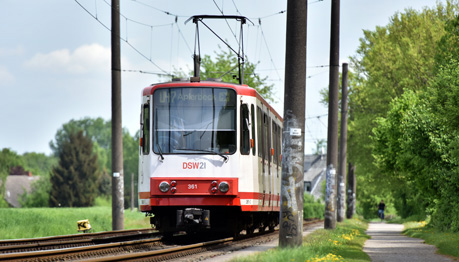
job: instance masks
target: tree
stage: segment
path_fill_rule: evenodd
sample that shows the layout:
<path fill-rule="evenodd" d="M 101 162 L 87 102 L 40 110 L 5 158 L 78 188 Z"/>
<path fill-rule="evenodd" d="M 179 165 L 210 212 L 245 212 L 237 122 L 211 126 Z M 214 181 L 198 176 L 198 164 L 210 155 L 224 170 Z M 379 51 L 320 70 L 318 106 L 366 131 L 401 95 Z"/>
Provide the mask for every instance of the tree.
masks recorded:
<path fill-rule="evenodd" d="M 140 131 L 137 132 L 133 138 L 126 129 L 123 133 L 123 166 L 125 171 L 124 176 L 124 184 L 125 192 L 124 196 L 125 202 L 125 207 L 131 206 L 131 176 L 134 176 L 134 206 L 138 206 L 138 199 L 137 195 L 138 191 L 137 184 L 137 178 L 139 163 L 139 147 Z"/>
<path fill-rule="evenodd" d="M 111 145 L 111 122 L 103 119 L 99 117 L 94 119 L 88 117 L 78 120 L 71 120 L 67 123 L 63 124 L 61 128 L 57 130 L 54 140 L 49 143 L 51 149 L 56 157 L 59 155 L 59 149 L 62 143 L 68 140 L 69 134 L 79 132 L 77 131 L 83 130 L 85 136 L 89 137 L 92 141 L 97 143 L 101 148 L 108 150 Z"/>
<path fill-rule="evenodd" d="M 392 196 L 396 188 L 401 189 L 397 192 L 403 192 L 402 188 L 396 186 L 399 181 L 392 176 L 388 176 L 387 171 L 379 168 L 374 161 L 372 131 L 377 125 L 376 119 L 386 117 L 392 101 L 410 90 L 417 93 L 425 92 L 429 87 L 429 83 L 435 76 L 435 56 L 437 52 L 437 44 L 445 34 L 445 25 L 448 20 L 453 18 L 457 12 L 459 6 L 458 1 L 448 1 L 445 6 L 439 3 L 435 8 L 424 8 L 421 12 L 410 9 L 394 15 L 387 26 L 377 28 L 373 31 L 365 30 L 356 54 L 351 60 L 355 75 L 349 77 L 353 83 L 349 95 L 349 109 L 350 115 L 349 122 L 348 159 L 357 166 L 356 173 L 358 182 L 357 197 L 366 214 L 372 214 L 370 207 L 374 206 L 374 198 Z M 406 198 L 408 202 L 415 198 Z"/>
<path fill-rule="evenodd" d="M 20 200 L 22 207 L 49 207 L 49 195 L 51 187 L 50 178 L 50 174 L 52 170 L 53 166 L 57 165 L 58 161 L 57 157 L 51 156 L 46 156 L 45 154 L 32 152 L 30 153 L 24 153 L 22 157 L 24 164 L 26 170 L 31 172 L 34 176 L 38 176 L 41 178 L 38 180 L 33 182 L 31 186 L 31 192 L 22 194 Z"/>
<path fill-rule="evenodd" d="M 22 207 L 28 207 L 26 208 L 35 207 L 48 207 L 49 205 L 50 192 L 51 188 L 51 184 L 49 176 L 40 177 L 40 179 L 32 183 L 31 188 L 31 193 L 28 194 L 25 192 L 21 195 L 19 200 Z"/>
<path fill-rule="evenodd" d="M 57 158 L 53 156 L 48 156 L 42 153 L 29 152 L 23 154 L 22 157 L 24 165 L 24 168 L 28 171 L 29 171 L 34 175 L 48 177 L 50 172 L 51 172 L 53 165 L 54 167 L 57 163 Z"/>
<path fill-rule="evenodd" d="M 448 64 L 452 58 L 456 58 L 459 57 L 459 48 L 457 48 L 459 41 L 459 14 L 454 19 L 448 20 L 445 27 L 446 34 L 442 37 L 438 44 L 437 51 L 435 56 L 436 66 L 437 70 L 442 65 Z"/>
<path fill-rule="evenodd" d="M 69 133 L 68 140 L 62 142 L 57 150 L 59 155 L 59 164 L 53 170 L 51 174 L 51 191 L 49 201 L 50 206 L 56 207 L 60 206 L 71 207 L 83 207 L 92 206 L 97 195 L 97 190 L 100 173 L 97 161 L 97 156 L 93 151 L 93 147 L 91 139 L 83 135 L 81 130 L 76 133 Z"/>
<path fill-rule="evenodd" d="M 236 54 L 229 49 L 225 51 L 220 48 L 218 52 L 215 52 L 215 56 L 214 60 L 210 55 L 204 55 L 201 60 L 201 68 L 200 77 L 204 80 L 210 78 L 220 78 L 224 82 L 236 83 L 239 84 L 237 68 L 238 63 Z M 263 78 L 258 74 L 256 72 L 256 66 L 258 65 L 246 60 L 244 66 L 244 83 L 251 87 L 255 88 L 261 96 L 262 95 L 266 100 L 273 102 L 274 101 L 273 86 L 266 83 L 268 77 Z M 175 72 L 175 75 L 182 76 L 186 75 L 182 72 Z M 191 76 L 194 72 L 190 72 Z"/>
<path fill-rule="evenodd" d="M 5 194 L 5 190 L 6 180 L 12 168 L 19 166 L 23 167 L 23 162 L 21 158 L 17 153 L 13 151 L 8 148 L 5 148 L 0 151 L 0 197 L 0 207 L 8 207 L 8 205 L 6 201 L 5 201 L 3 197 Z"/>
<path fill-rule="evenodd" d="M 446 23 L 445 34 L 438 43 L 434 69 L 434 76 L 427 86 L 426 90 L 416 91 L 407 91 L 391 103 L 390 108 L 386 116 L 377 119 L 376 126 L 373 130 L 373 153 L 379 171 L 385 175 L 384 179 L 391 187 L 399 214 L 405 217 L 413 215 L 421 215 L 427 213 L 431 215 L 431 224 L 442 230 L 449 231 L 459 231 L 459 210 L 450 207 L 459 206 L 459 197 L 457 193 L 459 189 L 459 121 L 457 117 L 459 113 L 459 61 L 448 52 L 455 52 L 451 47 L 457 47 L 457 38 L 459 30 L 459 15 L 452 20 Z"/>
<path fill-rule="evenodd" d="M 316 140 L 316 148 L 314 154 L 315 155 L 322 155 L 326 153 L 327 145 L 327 141 L 324 139 L 320 139 Z"/>
<path fill-rule="evenodd" d="M 99 168 L 102 174 L 100 178 L 98 191 L 100 195 L 110 199 L 111 193 L 111 177 L 109 173 L 111 169 L 111 121 L 106 121 L 101 118 L 91 118 L 87 117 L 79 120 L 71 120 L 63 125 L 57 132 L 54 140 L 50 142 L 50 146 L 55 154 L 57 154 L 61 144 L 67 140 L 70 134 L 81 130 L 87 137 L 91 138 L 93 145 L 93 151 L 97 156 Z M 138 135 L 133 137 L 126 128 L 123 128 L 123 157 L 124 161 L 123 165 L 125 185 L 130 185 L 131 181 L 131 174 L 137 175 L 138 171 L 138 147 L 139 149 L 138 143 L 139 139 Z M 125 186 L 126 201 L 130 201 L 131 190 L 131 186 Z"/>
<path fill-rule="evenodd" d="M 429 108 L 434 116 L 436 128 L 441 130 L 434 133 L 430 132 L 430 144 L 435 150 L 435 158 L 437 161 L 429 165 L 430 174 L 424 174 L 438 185 L 439 190 L 432 197 L 435 204 L 432 208 L 432 224 L 442 230 L 459 232 L 459 210 L 451 207 L 455 207 L 459 205 L 459 196 L 457 193 L 459 190 L 459 122 L 458 118 L 459 112 L 459 61 L 456 57 L 442 62 L 437 75 L 432 83 L 432 87 L 426 95 L 429 102 Z M 456 26 L 455 32 L 459 31 L 459 26 Z"/>

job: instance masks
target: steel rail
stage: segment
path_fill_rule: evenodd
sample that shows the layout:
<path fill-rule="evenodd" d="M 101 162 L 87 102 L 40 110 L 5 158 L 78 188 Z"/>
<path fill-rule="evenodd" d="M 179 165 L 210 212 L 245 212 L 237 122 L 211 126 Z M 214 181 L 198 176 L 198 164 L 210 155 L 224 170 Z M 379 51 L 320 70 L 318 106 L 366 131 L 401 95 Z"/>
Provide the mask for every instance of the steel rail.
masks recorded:
<path fill-rule="evenodd" d="M 100 253 L 115 252 L 122 252 L 131 246 L 153 245 L 161 240 L 161 238 L 157 238 L 153 239 L 150 239 L 113 243 L 71 248 L 57 249 L 53 250 L 37 251 L 17 253 L 0 254 L 0 261 L 21 261 L 25 260 L 30 261 L 41 261 L 60 260 L 73 259 L 77 257 L 86 257 L 96 255 Z"/>
<path fill-rule="evenodd" d="M 85 260 L 86 262 L 109 261 L 121 261 L 138 260 L 155 257 L 157 256 L 170 255 L 174 256 L 173 253 L 185 252 L 189 252 L 186 254 L 190 254 L 190 251 L 195 250 L 194 254 L 200 252 L 204 249 L 207 250 L 212 247 L 218 246 L 232 242 L 235 239 L 232 237 L 228 238 L 200 243 L 183 246 L 163 249 L 160 250 L 141 252 L 129 254 L 112 256 L 104 257 L 100 257 L 92 259 Z"/>
<path fill-rule="evenodd" d="M 60 242 L 73 240 L 86 239 L 93 239 L 100 238 L 106 236 L 118 236 L 139 234 L 152 233 L 156 233 L 159 231 L 149 228 L 144 229 L 134 229 L 114 231 L 106 231 L 94 233 L 75 234 L 67 235 L 54 236 L 35 238 L 14 239 L 6 240 L 0 240 L 0 247 L 30 244 L 34 244 L 50 242 Z"/>
<path fill-rule="evenodd" d="M 182 246 L 178 247 L 166 248 L 159 247 L 161 238 L 121 242 L 117 243 L 101 244 L 90 246 L 78 247 L 61 249 L 18 253 L 0 254 L 0 261 L 44 261 L 67 260 L 102 261 L 139 261 L 143 260 L 158 261 L 185 256 L 219 248 L 224 248 L 234 241 L 250 241 L 254 237 L 272 234 L 277 234 L 277 231 L 263 232 L 261 234 L 242 236 L 239 240 L 232 237 L 222 239 Z M 314 220 L 312 221 L 304 221 L 304 225 L 315 223 L 321 220 Z M 145 249 L 150 249 L 155 246 L 162 249 L 145 251 Z"/>

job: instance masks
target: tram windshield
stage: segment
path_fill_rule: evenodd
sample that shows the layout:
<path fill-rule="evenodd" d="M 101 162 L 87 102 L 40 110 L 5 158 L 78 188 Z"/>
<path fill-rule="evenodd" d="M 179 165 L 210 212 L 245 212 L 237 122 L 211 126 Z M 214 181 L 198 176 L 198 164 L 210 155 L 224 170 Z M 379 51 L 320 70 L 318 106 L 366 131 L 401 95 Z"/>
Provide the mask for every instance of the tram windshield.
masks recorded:
<path fill-rule="evenodd" d="M 231 89 L 204 87 L 197 87 L 187 88 L 176 88 L 158 89 L 153 94 L 153 148 L 155 153 L 164 154 L 170 153 L 185 154 L 204 154 L 208 153 L 221 154 L 233 154 L 236 150 L 236 92 Z"/>

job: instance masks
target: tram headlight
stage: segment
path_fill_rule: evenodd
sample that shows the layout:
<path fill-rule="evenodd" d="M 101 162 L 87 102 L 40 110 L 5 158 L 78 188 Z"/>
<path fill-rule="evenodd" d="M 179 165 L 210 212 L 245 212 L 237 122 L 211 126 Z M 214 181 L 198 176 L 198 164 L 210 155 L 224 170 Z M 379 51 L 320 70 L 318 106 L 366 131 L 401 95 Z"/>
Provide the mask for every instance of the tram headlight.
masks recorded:
<path fill-rule="evenodd" d="M 160 183 L 159 186 L 159 190 L 164 193 L 168 192 L 168 191 L 170 188 L 170 186 L 168 182 L 164 181 Z"/>
<path fill-rule="evenodd" d="M 220 183 L 218 187 L 220 191 L 220 192 L 225 193 L 229 191 L 229 184 L 226 182 L 224 181 Z"/>

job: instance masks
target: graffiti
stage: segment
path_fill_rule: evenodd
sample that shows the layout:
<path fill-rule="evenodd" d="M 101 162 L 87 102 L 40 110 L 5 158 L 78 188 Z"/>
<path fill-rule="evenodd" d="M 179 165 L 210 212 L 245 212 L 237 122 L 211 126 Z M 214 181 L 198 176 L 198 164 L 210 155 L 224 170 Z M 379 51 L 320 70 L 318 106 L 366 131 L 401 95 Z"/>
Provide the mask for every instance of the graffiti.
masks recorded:
<path fill-rule="evenodd" d="M 335 198 L 335 178 L 336 172 L 332 165 L 329 165 L 327 169 L 326 175 L 326 179 L 325 198 L 325 202 L 327 204 L 325 205 L 330 204 L 333 206 L 331 199 L 333 199 L 334 196 Z"/>
<path fill-rule="evenodd" d="M 289 210 L 282 212 L 283 221 L 282 223 L 282 227 L 285 231 L 287 236 L 297 236 L 298 228 L 295 222 L 295 221 L 293 213 Z"/>
<path fill-rule="evenodd" d="M 331 164 L 327 167 L 326 176 L 326 190 L 325 203 L 324 224 L 324 228 L 327 229 L 334 229 L 336 226 L 336 216 L 335 197 L 336 195 L 335 190 L 336 192 L 335 185 L 335 178 L 336 172 L 332 164 Z"/>

